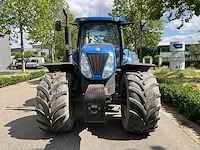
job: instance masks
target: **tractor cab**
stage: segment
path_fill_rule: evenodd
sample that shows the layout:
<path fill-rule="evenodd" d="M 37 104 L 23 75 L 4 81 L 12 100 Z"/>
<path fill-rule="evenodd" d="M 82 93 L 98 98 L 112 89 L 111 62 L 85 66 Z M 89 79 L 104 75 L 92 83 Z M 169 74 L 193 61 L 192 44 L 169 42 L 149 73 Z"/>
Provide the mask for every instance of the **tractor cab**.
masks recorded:
<path fill-rule="evenodd" d="M 123 38 L 121 26 L 126 23 L 126 19 L 122 17 L 113 17 L 110 16 L 106 17 L 89 17 L 79 18 L 75 19 L 75 24 L 77 24 L 79 28 L 77 47 L 78 47 L 77 51 L 73 53 L 73 61 L 80 66 L 84 65 L 87 69 L 80 68 L 81 72 L 86 78 L 96 80 L 101 80 L 109 78 L 116 72 L 116 67 L 120 67 L 121 63 L 120 63 L 123 58 L 123 51 Z M 87 68 L 86 66 L 91 66 Z"/>
<path fill-rule="evenodd" d="M 120 31 L 119 24 L 123 22 L 125 23 L 127 21 L 123 18 L 105 17 L 89 17 L 85 18 L 77 18 L 74 22 L 79 24 L 79 37 L 78 46 L 81 47 L 85 44 L 113 44 L 113 46 L 117 49 L 115 50 L 119 50 L 122 45 L 121 41 L 122 41 L 120 37 L 121 37 L 121 33 Z"/>

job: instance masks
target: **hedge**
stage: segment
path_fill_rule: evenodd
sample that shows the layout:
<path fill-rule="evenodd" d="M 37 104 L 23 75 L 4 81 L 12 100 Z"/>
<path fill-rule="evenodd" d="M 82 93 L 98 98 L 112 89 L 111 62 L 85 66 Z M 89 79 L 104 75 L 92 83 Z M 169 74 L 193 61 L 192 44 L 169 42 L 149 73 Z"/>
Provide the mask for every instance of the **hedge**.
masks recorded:
<path fill-rule="evenodd" d="M 185 63 L 185 67 L 194 67 L 198 69 L 200 68 L 200 61 L 198 61 L 186 60 Z M 163 61 L 162 64 L 162 66 L 169 66 L 169 61 Z M 158 62 L 156 61 L 153 62 L 157 65 Z"/>
<path fill-rule="evenodd" d="M 160 83 L 160 89 L 163 101 L 171 105 L 179 110 L 179 112 L 186 116 L 187 118 L 193 121 L 198 122 L 200 121 L 200 89 L 191 85 L 185 85 L 178 83 L 172 82 L 174 81 L 167 80 L 167 78 L 158 78 L 158 82 Z"/>
<path fill-rule="evenodd" d="M 22 82 L 37 78 L 38 78 L 45 74 L 45 71 L 39 71 L 35 72 L 29 73 L 22 75 L 17 75 L 6 77 L 0 77 L 0 88 L 10 85 L 16 84 Z"/>

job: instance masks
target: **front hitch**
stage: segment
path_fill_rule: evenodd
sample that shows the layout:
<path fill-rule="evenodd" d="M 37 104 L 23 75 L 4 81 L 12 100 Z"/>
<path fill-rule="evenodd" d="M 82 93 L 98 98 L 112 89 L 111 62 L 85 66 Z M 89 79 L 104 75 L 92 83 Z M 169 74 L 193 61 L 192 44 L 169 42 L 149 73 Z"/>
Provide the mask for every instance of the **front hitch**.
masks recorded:
<path fill-rule="evenodd" d="M 104 123 L 105 121 L 105 102 L 106 98 L 105 94 L 104 85 L 102 84 L 89 84 L 85 93 L 84 100 L 84 118 L 85 122 L 94 123 Z"/>

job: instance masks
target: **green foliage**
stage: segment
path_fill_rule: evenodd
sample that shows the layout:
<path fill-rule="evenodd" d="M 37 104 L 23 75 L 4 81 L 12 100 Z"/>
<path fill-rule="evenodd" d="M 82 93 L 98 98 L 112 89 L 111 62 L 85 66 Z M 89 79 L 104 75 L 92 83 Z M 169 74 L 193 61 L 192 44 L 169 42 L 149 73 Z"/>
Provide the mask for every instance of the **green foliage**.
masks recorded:
<path fill-rule="evenodd" d="M 21 33 L 20 34 L 20 39 L 21 43 L 20 43 L 22 51 L 22 68 L 23 72 L 25 72 L 24 53 L 24 49 L 23 36 L 25 31 L 28 32 L 34 27 L 32 26 L 36 21 L 37 23 L 38 18 L 44 18 L 48 12 L 47 11 L 47 5 L 49 0 L 30 0 L 32 1 L 24 0 L 6 0 L 4 1 L 0 1 L 0 32 L 4 34 L 7 34 L 13 32 L 17 32 L 18 28 L 19 30 L 19 32 L 15 34 Z"/>
<path fill-rule="evenodd" d="M 155 59 L 159 58 L 163 58 L 163 56 L 159 55 L 155 55 L 154 57 Z"/>
<path fill-rule="evenodd" d="M 35 53 L 32 51 L 25 51 L 24 55 L 26 59 L 27 58 L 32 57 L 36 57 L 37 56 L 36 53 Z"/>
<path fill-rule="evenodd" d="M 200 91 L 198 88 L 188 85 L 177 84 L 162 81 L 164 82 L 160 84 L 160 89 L 162 96 L 162 100 L 167 103 L 168 103 L 178 109 L 180 112 L 181 113 L 193 121 L 200 121 L 200 98 L 199 100 L 200 95 Z"/>
<path fill-rule="evenodd" d="M 172 78 L 188 78 L 198 76 L 200 76 L 200 72 L 196 72 L 194 68 L 187 68 L 183 71 L 169 71 L 169 69 L 165 67 L 162 67 L 157 70 L 156 71 L 154 74 L 160 79 L 165 78 L 169 79 Z"/>
<path fill-rule="evenodd" d="M 37 55 L 32 51 L 25 51 L 24 53 L 24 57 L 27 58 L 32 57 L 36 57 Z M 21 52 L 12 52 L 12 54 L 10 55 L 15 56 L 15 59 L 19 58 L 23 57 L 22 56 Z"/>
<path fill-rule="evenodd" d="M 21 58 L 22 56 L 21 52 L 12 52 L 11 55 L 15 57 L 15 59 Z"/>
<path fill-rule="evenodd" d="M 188 60 L 186 60 L 185 63 L 185 67 L 191 67 L 195 68 L 200 69 L 200 61 Z M 165 61 L 165 59 L 162 63 L 162 66 L 169 66 L 169 61 Z"/>
<path fill-rule="evenodd" d="M 154 73 L 156 75 L 157 79 L 160 84 L 160 89 L 163 101 L 175 107 L 176 108 L 183 114 L 188 118 L 194 121 L 200 121 L 200 98 L 199 100 L 200 94 L 200 89 L 194 85 L 185 85 L 184 83 L 184 79 L 189 79 L 197 77 L 200 75 L 200 73 L 195 71 L 193 68 L 188 68 L 183 71 L 169 71 L 169 69 L 165 67 L 163 67 L 159 69 Z"/>
<path fill-rule="evenodd" d="M 199 88 L 194 86 L 195 85 L 184 85 L 183 79 L 181 78 L 188 78 L 195 77 L 200 75 L 200 73 L 195 71 L 193 68 L 187 68 L 186 70 L 182 71 L 170 71 L 165 67 L 161 68 L 155 72 L 157 79 L 160 84 L 160 89 L 163 101 L 175 107 L 188 118 L 194 121 L 200 121 L 200 98 L 199 100 L 200 94 L 200 90 Z"/>
<path fill-rule="evenodd" d="M 166 1 L 160 0 L 152 0 L 147 2 L 149 7 L 147 8 L 150 10 L 151 18 L 154 19 L 158 19 L 162 17 L 165 12 L 165 18 L 169 21 L 171 21 L 176 19 L 180 19 L 184 22 L 189 22 L 189 18 L 190 20 L 194 14 L 195 15 L 199 16 L 200 14 L 200 1 L 198 0 L 190 1 L 192 0 L 181 0 L 183 1 L 177 0 L 164 0 Z M 180 26 L 181 27 L 183 24 Z"/>
<path fill-rule="evenodd" d="M 149 7 L 149 0 L 145 1 L 143 1 L 142 5 L 143 5 L 141 10 L 141 0 L 128 0 L 130 1 L 124 0 L 114 0 L 114 7 L 111 14 L 113 16 L 122 16 L 126 18 L 129 22 L 134 22 L 134 25 L 126 28 L 124 31 L 124 39 L 125 47 L 133 47 L 134 51 L 137 51 L 139 47 L 140 24 L 140 20 L 143 19 L 147 20 L 148 26 L 148 31 L 144 32 L 143 35 L 142 45 L 143 49 L 143 56 L 149 55 L 152 56 L 156 54 L 157 48 L 158 43 L 160 40 L 162 33 L 163 28 L 162 21 L 160 18 L 156 20 L 152 20 L 151 17 L 150 9 L 148 9 Z M 134 39 L 130 39 L 130 34 L 134 34 Z"/>
<path fill-rule="evenodd" d="M 30 80 L 36 78 L 38 78 L 45 74 L 46 71 L 45 71 L 41 70 L 43 71 L 34 72 L 21 75 L 19 75 L 21 74 L 17 75 L 6 77 L 3 76 L 2 78 L 0 75 L 0 88 L 10 85 L 16 84 L 22 82 Z"/>
<path fill-rule="evenodd" d="M 50 49 L 51 53 L 51 58 L 47 57 L 48 61 L 51 61 L 48 59 L 51 59 L 53 61 L 61 60 L 63 57 L 65 49 L 65 42 L 64 33 L 64 29 L 66 25 L 65 22 L 66 22 L 65 17 L 63 12 L 63 8 L 66 10 L 69 15 L 69 19 L 71 23 L 72 21 L 73 23 L 74 17 L 73 15 L 69 13 L 69 7 L 65 1 L 66 0 L 59 0 L 55 1 L 53 0 L 49 0 L 47 6 L 46 10 L 48 11 L 47 15 L 39 18 L 34 22 L 32 26 L 34 27 L 29 31 L 29 35 L 32 40 L 36 43 L 39 42 L 41 43 L 43 47 L 47 47 Z M 58 20 L 62 21 L 62 31 L 57 32 L 56 30 L 55 32 L 55 22 Z M 75 40 L 73 37 L 72 42 L 72 43 L 74 47 Z M 75 33 L 74 28 L 75 27 L 72 27 L 73 33 Z M 55 59 L 54 57 L 55 55 Z"/>
<path fill-rule="evenodd" d="M 53 56 L 49 55 L 45 57 L 45 62 L 48 63 L 52 63 L 52 57 Z M 55 57 L 54 60 L 54 62 L 59 62 L 63 60 L 64 59 L 58 59 L 58 57 Z"/>
<path fill-rule="evenodd" d="M 198 57 L 200 54 L 200 41 L 199 44 L 194 45 L 194 44 L 189 47 L 188 51 L 196 57 L 196 58 L 198 62 Z"/>
<path fill-rule="evenodd" d="M 145 58 L 143 59 L 151 59 L 153 57 L 148 55 L 143 57 Z"/>

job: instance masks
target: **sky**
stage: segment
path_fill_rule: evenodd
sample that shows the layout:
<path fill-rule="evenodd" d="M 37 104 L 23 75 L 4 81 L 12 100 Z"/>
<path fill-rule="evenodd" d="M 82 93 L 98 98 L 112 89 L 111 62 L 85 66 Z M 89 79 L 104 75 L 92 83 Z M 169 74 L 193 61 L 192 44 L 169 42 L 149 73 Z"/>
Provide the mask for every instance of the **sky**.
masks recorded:
<path fill-rule="evenodd" d="M 159 44 L 160 45 L 168 45 L 171 43 L 169 42 L 183 41 L 187 44 L 193 44 L 197 43 L 200 39 L 200 29 L 199 24 L 200 26 L 200 17 L 194 16 L 193 17 L 189 23 L 185 23 L 183 27 L 179 30 L 175 28 L 179 27 L 181 24 L 181 20 L 175 20 L 171 22 L 164 25 L 164 33 Z M 67 0 L 65 1 L 69 4 L 71 13 L 75 15 L 75 17 L 96 16 L 108 16 L 108 13 L 110 13 L 112 9 L 113 5 L 113 0 Z M 18 42 L 11 45 L 12 49 L 14 47 L 19 47 L 20 40 Z M 30 45 L 29 45 L 27 40 L 25 40 L 25 48 L 29 48 L 32 46 Z M 28 36 L 26 35 L 23 37 L 25 38 Z"/>

